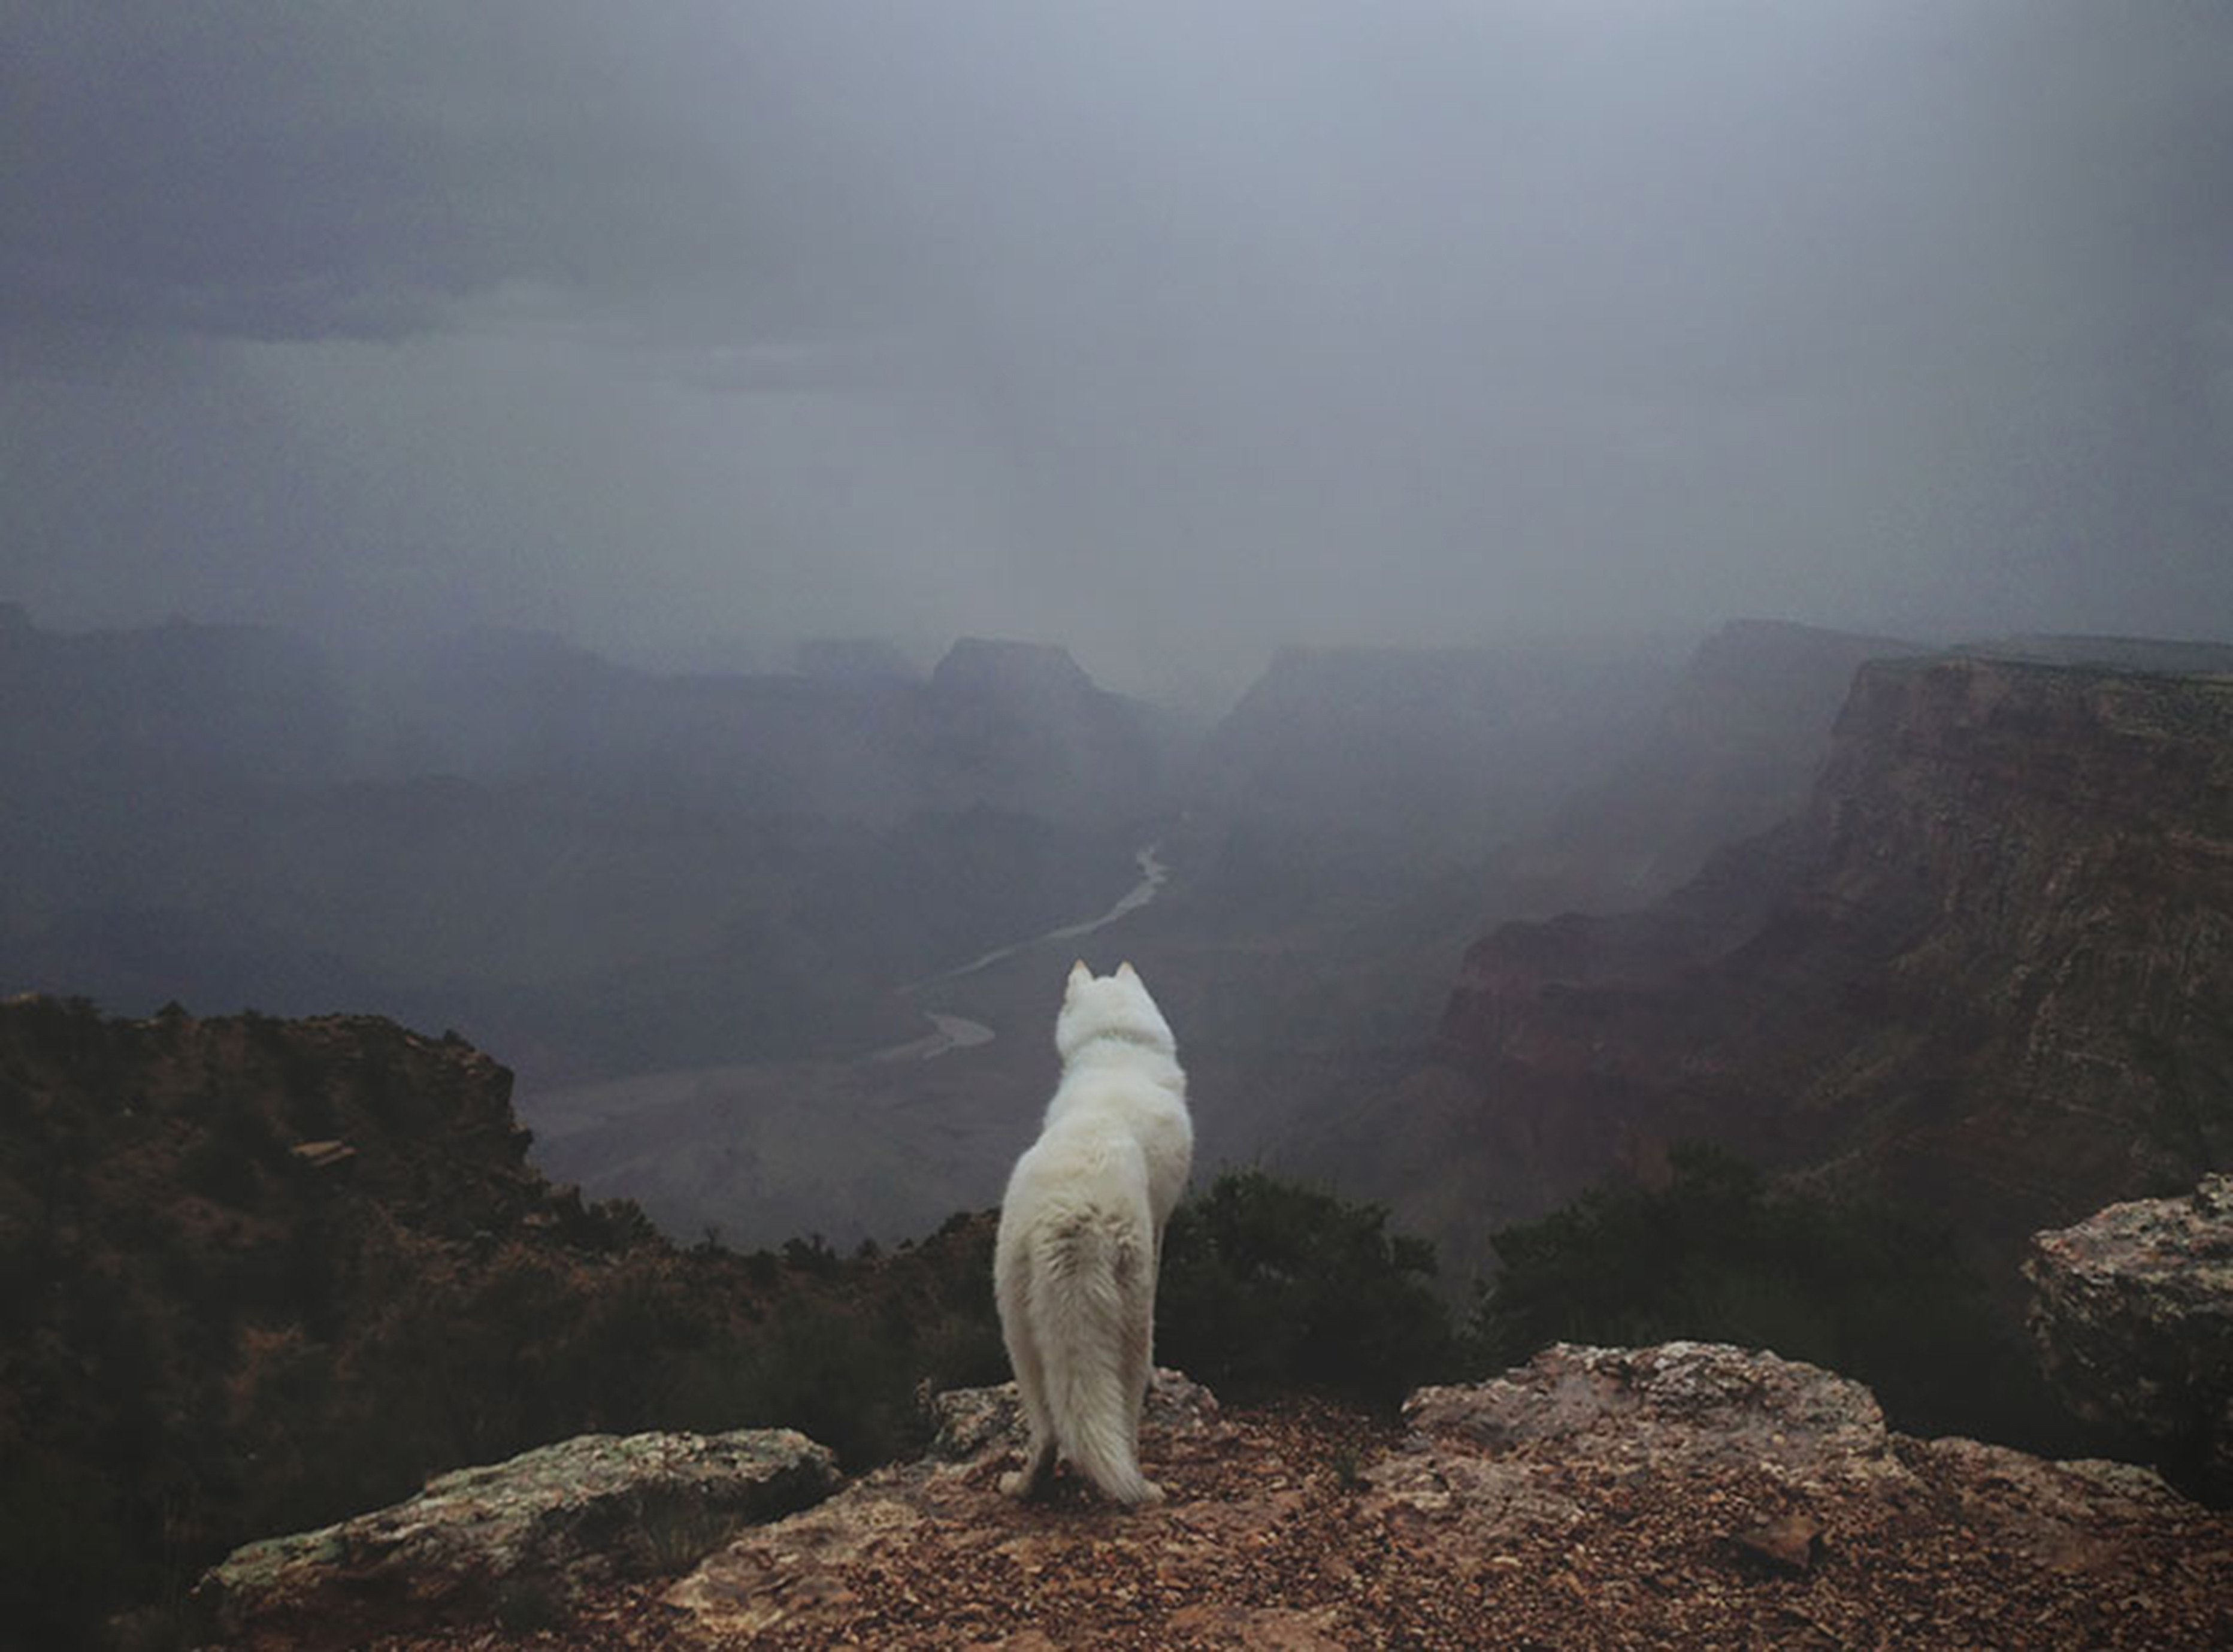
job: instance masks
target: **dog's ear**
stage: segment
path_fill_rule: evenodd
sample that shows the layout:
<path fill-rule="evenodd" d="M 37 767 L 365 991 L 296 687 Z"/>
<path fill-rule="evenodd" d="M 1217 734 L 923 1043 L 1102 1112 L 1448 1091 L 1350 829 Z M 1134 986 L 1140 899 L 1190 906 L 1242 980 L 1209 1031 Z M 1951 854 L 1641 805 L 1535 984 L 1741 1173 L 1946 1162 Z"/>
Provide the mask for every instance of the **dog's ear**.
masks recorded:
<path fill-rule="evenodd" d="M 1075 962 L 1066 981 L 1066 991 L 1074 989 L 1080 984 L 1092 979 L 1090 969 L 1083 959 Z"/>
<path fill-rule="evenodd" d="M 1137 974 L 1130 962 L 1127 960 L 1121 962 L 1116 973 L 1118 979 L 1137 980 Z"/>

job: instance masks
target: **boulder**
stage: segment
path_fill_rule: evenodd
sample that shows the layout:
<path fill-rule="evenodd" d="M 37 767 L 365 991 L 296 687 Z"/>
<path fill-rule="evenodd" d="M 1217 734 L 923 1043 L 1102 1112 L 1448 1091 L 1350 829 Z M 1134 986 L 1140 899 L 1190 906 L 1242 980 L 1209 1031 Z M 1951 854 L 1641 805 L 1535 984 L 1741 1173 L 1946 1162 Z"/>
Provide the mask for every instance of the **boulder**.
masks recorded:
<path fill-rule="evenodd" d="M 586 1435 L 530 1451 L 502 1462 L 443 1473 L 410 1500 L 321 1529 L 244 1545 L 204 1577 L 193 1597 L 227 1641 L 247 1646 L 342 1647 L 424 1625 L 483 1617 L 524 1628 L 558 1614 L 578 1590 L 626 1577 L 680 1571 L 749 1525 L 782 1516 L 828 1496 L 838 1480 L 832 1453 L 793 1430 L 768 1428 L 706 1435 L 680 1433 Z"/>
<path fill-rule="evenodd" d="M 1523 1461 L 1547 1451 L 1586 1457 L 1603 1467 L 1660 1474 L 1699 1473 L 1734 1467 L 1760 1470 L 1794 1487 L 1883 1475 L 1899 1470 L 1882 1412 L 1868 1388 L 1818 1367 L 1719 1343 L 1676 1341 L 1638 1350 L 1556 1343 L 1499 1378 L 1478 1384 L 1421 1389 L 1404 1404 L 1403 1416 L 1419 1446 L 1455 1434 L 1502 1458 Z"/>
<path fill-rule="evenodd" d="M 2034 1234 L 2023 1271 L 2033 1289 L 2028 1319 L 2047 1375 L 2074 1412 L 2130 1437 L 2157 1457 L 2175 1477 L 2195 1482 L 2211 1501 L 2233 1503 L 2233 1174 L 2213 1174 L 2187 1196 L 2114 1204 L 2073 1226 Z"/>

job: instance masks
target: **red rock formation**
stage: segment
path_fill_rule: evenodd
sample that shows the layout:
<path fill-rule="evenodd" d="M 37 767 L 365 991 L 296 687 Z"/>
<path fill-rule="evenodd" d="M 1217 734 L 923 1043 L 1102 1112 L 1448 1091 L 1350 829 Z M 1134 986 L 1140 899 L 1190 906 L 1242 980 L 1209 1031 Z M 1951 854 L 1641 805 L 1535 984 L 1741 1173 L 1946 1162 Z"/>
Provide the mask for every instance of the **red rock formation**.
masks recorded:
<path fill-rule="evenodd" d="M 2034 1230 L 2073 1220 L 2106 1202 L 2186 1184 L 2233 1152 L 2233 681 L 1956 657 L 1865 665 L 1837 727 L 1832 754 L 1800 818 L 1716 855 L 1697 879 L 1646 912 L 1505 926 L 1471 949 L 1441 1024 L 1443 1051 L 1478 1101 L 1411 1151 L 1444 1187 L 1366 1188 L 1416 1208 L 1469 1205 L 1477 1226 L 1535 1213 L 1672 1140 L 1699 1135 L 1781 1165 L 1835 1161 L 1839 1175 L 1931 1204 L 2002 1268 Z M 1381 1114 L 1376 1130 L 1409 1129 Z"/>

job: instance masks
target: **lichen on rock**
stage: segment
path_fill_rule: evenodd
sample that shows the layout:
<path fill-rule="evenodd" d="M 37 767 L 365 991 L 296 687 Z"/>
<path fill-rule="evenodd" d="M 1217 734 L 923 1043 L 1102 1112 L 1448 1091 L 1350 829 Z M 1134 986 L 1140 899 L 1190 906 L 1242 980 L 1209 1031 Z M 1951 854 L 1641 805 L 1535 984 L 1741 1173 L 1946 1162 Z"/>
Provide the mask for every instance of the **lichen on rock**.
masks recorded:
<path fill-rule="evenodd" d="M 1404 1407 L 1404 1421 L 1424 1435 L 1458 1433 L 1494 1449 L 1540 1445 L 1629 1460 L 1659 1473 L 1732 1464 L 1760 1467 L 1792 1483 L 1883 1472 L 1891 1462 L 1889 1434 L 1876 1399 L 1865 1386 L 1814 1366 L 1719 1343 L 1675 1341 L 1641 1350 L 1555 1343 L 1523 1365 L 1485 1383 L 1418 1390 Z"/>
<path fill-rule="evenodd" d="M 538 1588 L 562 1600 L 586 1584 L 682 1570 L 748 1525 L 784 1515 L 828 1495 L 838 1480 L 832 1453 L 791 1429 L 752 1429 L 706 1435 L 669 1432 L 585 1435 L 436 1477 L 413 1499 L 321 1529 L 245 1545 L 207 1574 L 194 1593 L 220 1633 L 248 1645 L 340 1646 L 421 1623 L 498 1610 L 508 1592 Z"/>
<path fill-rule="evenodd" d="M 2074 1226 L 2035 1234 L 2022 1269 L 2033 1289 L 2028 1323 L 2047 1376 L 2076 1414 L 2119 1431 L 2158 1456 L 2175 1475 L 2192 1480 L 2214 1502 L 2233 1501 L 2233 1174 L 2208 1174 L 2187 1197 L 2136 1200 L 2113 1205 Z"/>

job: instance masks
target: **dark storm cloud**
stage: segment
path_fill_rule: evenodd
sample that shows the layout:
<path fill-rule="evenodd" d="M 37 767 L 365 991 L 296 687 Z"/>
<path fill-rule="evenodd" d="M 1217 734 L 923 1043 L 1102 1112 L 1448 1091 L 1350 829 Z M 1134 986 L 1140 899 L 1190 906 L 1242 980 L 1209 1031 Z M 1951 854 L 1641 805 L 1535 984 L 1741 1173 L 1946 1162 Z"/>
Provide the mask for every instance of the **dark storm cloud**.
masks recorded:
<path fill-rule="evenodd" d="M 397 336 L 442 326 L 454 302 L 517 281 L 649 309 L 686 309 L 715 290 L 746 319 L 784 321 L 787 309 L 841 314 L 845 295 L 880 278 L 872 244 L 823 245 L 844 208 L 800 181 L 779 133 L 756 132 L 750 14 L 706 5 L 625 20 L 618 9 L 565 3 L 303 4 L 289 0 L 117 0 L 116 4 L 10 7 L 0 41 L 13 154 L 6 186 L 11 234 L 0 263 L 11 316 L 275 337 Z"/>
<path fill-rule="evenodd" d="M 473 247 L 433 231 L 443 152 L 431 133 L 416 139 L 400 113 L 368 109 L 350 71 L 358 43 L 325 8 L 178 6 L 127 3 L 109 7 L 12 8 L 3 45 L 12 156 L 6 205 L 16 231 L 0 263 L 11 320 L 284 336 L 399 333 L 431 323 L 439 301 L 480 278 Z"/>
<path fill-rule="evenodd" d="M 1904 331 L 1974 330 L 2002 300 L 2051 296 L 2071 256 L 2161 267 L 2171 286 L 2224 265 L 2233 25 L 2205 4 L 2145 6 L 2107 23 L 2074 5 L 1194 7 L 664 5 L 629 13 L 588 3 L 307 5 L 287 0 L 115 0 L 101 7 L 13 6 L 5 26 L 11 307 L 269 336 L 403 333 L 439 324 L 444 302 L 517 280 L 632 304 L 646 327 L 826 332 L 934 317 L 967 339 L 1116 320 L 1139 344 L 1296 343 L 1299 323 L 1417 337 L 1436 323 L 1467 324 L 1468 353 L 1515 364 L 1757 386 L 1811 362 L 1869 363 Z"/>
<path fill-rule="evenodd" d="M 42 475 L 67 478 L 108 420 L 111 467 L 153 466 L 183 444 L 240 485 L 211 487 L 241 589 L 265 529 L 233 503 L 280 462 L 330 481 L 283 515 L 296 558 L 325 500 L 353 570 L 452 556 L 465 589 L 563 587 L 570 616 L 671 599 L 674 627 L 729 610 L 765 623 L 877 629 L 889 608 L 957 627 L 1257 645 L 1283 636 L 1462 637 L 1513 624 L 1616 624 L 1760 610 L 1857 623 L 2233 627 L 2223 528 L 2233 408 L 2233 6 L 2172 0 L 2111 10 L 2073 0 L 1339 4 L 593 4 L 579 0 L 113 3 L 0 9 L 8 166 L 0 174 L 0 371 L 114 381 L 116 339 L 266 341 L 222 371 L 285 438 L 225 452 L 158 435 L 210 391 L 135 390 L 129 420 L 86 394 L 0 397 L 0 434 L 29 433 Z M 95 543 L 181 532 L 152 470 L 140 517 L 102 499 Z M 26 487 L 42 543 L 68 543 L 93 506 Z M 628 566 L 601 573 L 598 534 L 626 537 Z"/>

